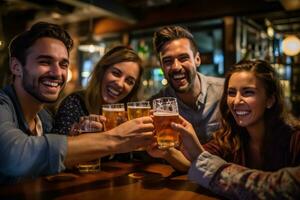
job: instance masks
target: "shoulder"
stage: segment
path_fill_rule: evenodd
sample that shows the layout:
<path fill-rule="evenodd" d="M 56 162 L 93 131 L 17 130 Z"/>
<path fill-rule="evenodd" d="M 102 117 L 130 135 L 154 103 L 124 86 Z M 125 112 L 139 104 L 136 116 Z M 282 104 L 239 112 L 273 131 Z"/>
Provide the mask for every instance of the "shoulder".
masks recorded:
<path fill-rule="evenodd" d="M 0 91 L 0 104 L 1 110 L 3 109 L 14 110 L 14 108 L 15 110 L 14 105 L 12 101 L 8 95 L 3 92 L 5 91 L 1 90 Z"/>
<path fill-rule="evenodd" d="M 7 104 L 12 104 L 12 103 L 8 95 L 3 92 L 5 91 L 1 90 L 0 91 L 0 105 Z"/>
<path fill-rule="evenodd" d="M 84 96 L 79 92 L 74 92 L 64 98 L 59 105 L 57 112 L 57 113 L 72 112 L 81 112 L 82 110 L 86 110 L 86 106 L 84 100 Z"/>
<path fill-rule="evenodd" d="M 223 88 L 225 79 L 224 78 L 209 76 L 204 75 L 200 73 L 199 72 L 200 79 L 204 81 L 209 85 L 215 87 Z"/>
<path fill-rule="evenodd" d="M 150 97 L 148 100 L 151 101 L 157 98 L 169 96 L 173 96 L 170 91 L 170 87 L 169 86 L 165 86 L 167 87 L 162 88 L 159 92 Z"/>
<path fill-rule="evenodd" d="M 76 92 L 72 93 L 67 96 L 63 99 L 59 105 L 59 107 L 64 107 L 70 105 L 80 105 L 84 103 L 84 98 L 82 94 L 81 96 L 81 92 Z"/>

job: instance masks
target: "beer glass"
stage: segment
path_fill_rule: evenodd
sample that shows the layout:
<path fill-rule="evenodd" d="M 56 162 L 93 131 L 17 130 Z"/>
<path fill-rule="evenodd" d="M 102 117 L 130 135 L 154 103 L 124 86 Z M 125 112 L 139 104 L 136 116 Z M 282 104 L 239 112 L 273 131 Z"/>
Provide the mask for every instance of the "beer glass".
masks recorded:
<path fill-rule="evenodd" d="M 136 102 L 128 102 L 127 105 L 127 109 L 128 119 L 130 120 L 141 117 L 145 116 L 149 116 L 151 108 L 150 103 L 149 101 L 140 101 Z M 142 147 L 137 149 L 135 150 L 137 151 L 141 151 L 146 150 Z"/>
<path fill-rule="evenodd" d="M 101 131 L 102 130 L 95 129 L 92 125 L 92 121 L 96 121 L 100 122 L 100 119 L 96 116 L 83 116 L 78 124 L 79 130 L 79 134 L 88 133 L 93 133 Z M 77 166 L 78 171 L 82 173 L 84 173 L 99 172 L 101 169 L 101 158 L 99 158 L 97 159 L 85 162 L 79 163 Z"/>
<path fill-rule="evenodd" d="M 141 101 L 137 102 L 128 102 L 127 105 L 127 109 L 128 119 L 130 120 L 141 117 L 145 116 L 149 116 L 151 108 L 150 103 L 149 101 Z"/>
<path fill-rule="evenodd" d="M 157 141 L 159 150 L 160 149 L 167 149 L 173 147 L 175 147 L 179 145 L 179 133 L 175 131 L 171 128 L 171 122 L 179 123 L 179 120 L 178 107 L 176 98 L 172 97 L 161 97 L 163 98 L 154 99 L 153 102 L 153 109 L 154 123 L 156 134 Z"/>
<path fill-rule="evenodd" d="M 104 127 L 105 131 L 112 129 L 124 122 L 127 121 L 127 118 L 124 105 L 123 103 L 119 103 L 117 104 L 108 104 L 102 105 L 102 115 L 106 117 L 106 122 L 104 123 Z"/>

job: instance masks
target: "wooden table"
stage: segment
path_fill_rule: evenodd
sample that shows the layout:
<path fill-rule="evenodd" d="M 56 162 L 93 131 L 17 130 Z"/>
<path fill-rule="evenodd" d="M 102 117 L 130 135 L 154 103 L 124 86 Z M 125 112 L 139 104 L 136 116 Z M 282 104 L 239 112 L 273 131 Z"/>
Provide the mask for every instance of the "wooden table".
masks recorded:
<path fill-rule="evenodd" d="M 201 187 L 195 183 L 188 181 L 186 175 L 176 175 L 172 167 L 168 165 L 160 164 L 123 163 L 119 162 L 110 162 L 106 163 L 102 163 L 102 171 L 97 173 L 84 174 L 74 173 L 62 173 L 57 176 L 41 177 L 35 180 L 29 180 L 13 185 L 0 185 L 0 199 L 28 199 L 32 200 L 39 199 L 55 199 L 59 200 L 74 199 L 129 200 L 137 199 L 138 200 L 155 200 L 160 199 L 185 200 L 208 199 L 219 199 L 218 197 Z"/>

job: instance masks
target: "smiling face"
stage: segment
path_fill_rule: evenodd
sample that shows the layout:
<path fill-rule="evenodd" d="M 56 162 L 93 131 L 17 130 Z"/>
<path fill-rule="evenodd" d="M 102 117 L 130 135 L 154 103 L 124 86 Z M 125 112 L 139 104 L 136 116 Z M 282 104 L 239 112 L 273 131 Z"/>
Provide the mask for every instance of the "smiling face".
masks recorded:
<path fill-rule="evenodd" d="M 227 98 L 227 102 L 228 106 L 238 125 L 247 128 L 263 127 L 264 121 L 264 116 L 265 110 L 273 105 L 274 98 L 268 98 L 266 94 L 265 88 L 262 82 L 255 77 L 254 73 L 250 72 L 242 71 L 244 72 L 236 72 L 232 74 L 230 78 L 228 83 Z"/>
<path fill-rule="evenodd" d="M 165 77 L 176 92 L 183 93 L 193 90 L 195 82 L 197 72 L 196 68 L 200 65 L 201 61 L 198 53 L 194 54 L 192 50 L 191 45 L 189 40 L 185 38 L 173 40 L 164 45 L 161 51 L 160 56 L 162 67 Z"/>
<path fill-rule="evenodd" d="M 121 62 L 109 67 L 106 71 L 103 77 L 101 88 L 102 100 L 103 98 L 104 103 L 115 103 L 119 102 L 127 96 L 133 89 L 138 79 L 140 69 L 138 64 L 134 62 Z"/>
<path fill-rule="evenodd" d="M 21 73 L 15 70 L 11 70 L 17 78 L 14 80 L 18 82 L 20 87 L 24 89 L 25 92 L 29 94 L 37 100 L 42 103 L 51 103 L 56 101 L 65 84 L 67 76 L 67 71 L 69 63 L 67 50 L 64 44 L 60 41 L 52 38 L 45 37 L 37 40 L 27 51 L 26 63 L 23 67 L 15 58 L 12 62 L 13 68 L 14 69 L 18 68 L 21 69 Z"/>

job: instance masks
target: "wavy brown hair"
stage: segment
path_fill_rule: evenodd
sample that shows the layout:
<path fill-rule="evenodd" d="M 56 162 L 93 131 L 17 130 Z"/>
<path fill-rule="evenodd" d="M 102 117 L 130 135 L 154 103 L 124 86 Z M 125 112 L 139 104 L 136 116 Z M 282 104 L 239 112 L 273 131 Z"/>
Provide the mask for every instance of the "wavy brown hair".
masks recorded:
<path fill-rule="evenodd" d="M 235 155 L 241 148 L 243 141 L 247 141 L 248 133 L 245 127 L 241 127 L 237 124 L 227 104 L 227 98 L 228 84 L 231 77 L 234 73 L 247 71 L 254 74 L 256 78 L 260 80 L 263 84 L 267 97 L 272 97 L 274 95 L 275 101 L 271 108 L 266 109 L 264 114 L 265 124 L 265 130 L 264 149 L 276 144 L 276 140 L 280 140 L 280 135 L 277 138 L 276 134 L 281 134 L 279 130 L 292 130 L 293 126 L 299 128 L 299 123 L 290 116 L 285 110 L 283 90 L 278 76 L 274 68 L 267 62 L 260 60 L 253 61 L 243 60 L 230 68 L 225 78 L 224 88 L 220 103 L 220 112 L 222 117 L 221 122 L 221 129 L 214 134 L 214 138 L 217 142 L 226 152 L 224 156 L 232 154 Z M 289 127 L 292 129 L 285 129 Z"/>
<path fill-rule="evenodd" d="M 99 114 L 102 103 L 103 104 L 100 90 L 104 74 L 109 67 L 115 64 L 122 62 L 128 62 L 128 61 L 137 63 L 140 69 L 138 79 L 137 79 L 133 88 L 131 92 L 124 98 L 119 102 L 126 102 L 130 100 L 135 97 L 137 92 L 139 88 L 141 77 L 143 70 L 142 66 L 142 62 L 140 58 L 134 50 L 128 47 L 124 46 L 116 46 L 110 50 L 99 60 L 90 76 L 90 80 L 87 86 L 85 93 L 85 103 L 89 112 L 95 114 Z"/>

